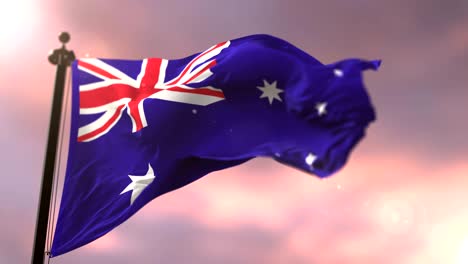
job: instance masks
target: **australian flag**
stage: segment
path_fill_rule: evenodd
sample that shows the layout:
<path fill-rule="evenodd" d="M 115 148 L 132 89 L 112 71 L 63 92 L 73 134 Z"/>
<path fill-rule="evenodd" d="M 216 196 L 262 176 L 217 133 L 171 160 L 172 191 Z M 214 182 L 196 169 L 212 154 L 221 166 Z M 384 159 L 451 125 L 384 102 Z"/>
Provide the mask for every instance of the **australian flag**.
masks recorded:
<path fill-rule="evenodd" d="M 172 60 L 153 58 L 141 60 L 121 60 L 86 58 L 75 61 L 72 67 L 72 121 L 68 163 L 60 209 L 51 254 L 57 256 L 84 245 L 102 236 L 126 220 L 152 199 L 188 184 L 211 172 L 238 165 L 256 157 L 267 157 L 320 177 L 330 176 L 344 165 L 352 149 L 363 137 L 367 127 L 375 118 L 375 112 L 363 84 L 362 71 L 379 68 L 380 61 L 349 59 L 326 65 L 284 40 L 266 35 L 253 35 L 217 44 L 202 52 L 185 58 Z"/>

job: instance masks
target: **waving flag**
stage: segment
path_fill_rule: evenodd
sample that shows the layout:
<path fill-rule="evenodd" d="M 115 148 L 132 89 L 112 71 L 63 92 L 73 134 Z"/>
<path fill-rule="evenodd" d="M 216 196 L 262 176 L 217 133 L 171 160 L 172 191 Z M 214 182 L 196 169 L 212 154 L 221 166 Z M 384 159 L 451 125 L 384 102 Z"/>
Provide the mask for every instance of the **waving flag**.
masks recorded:
<path fill-rule="evenodd" d="M 73 96 L 71 138 L 68 164 L 59 215 L 51 253 L 57 256 L 93 241 L 118 226 L 151 200 L 163 194 L 186 185 L 213 171 L 235 166 L 257 156 L 270 157 L 280 162 L 321 177 L 331 175 L 344 165 L 352 149 L 363 137 L 368 124 L 375 119 L 375 114 L 362 80 L 362 70 L 378 68 L 380 62 L 349 59 L 326 65 L 285 41 L 271 36 L 253 35 L 218 44 L 198 54 L 176 60 L 153 58 L 137 60 L 82 59 L 73 63 Z"/>

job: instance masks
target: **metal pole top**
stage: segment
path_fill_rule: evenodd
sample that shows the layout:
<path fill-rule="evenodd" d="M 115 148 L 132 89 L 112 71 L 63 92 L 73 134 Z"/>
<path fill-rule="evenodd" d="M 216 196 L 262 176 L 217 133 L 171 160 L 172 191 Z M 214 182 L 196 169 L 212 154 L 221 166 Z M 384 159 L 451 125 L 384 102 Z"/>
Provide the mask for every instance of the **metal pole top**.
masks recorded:
<path fill-rule="evenodd" d="M 59 40 L 62 44 L 62 47 L 58 49 L 53 50 L 50 54 L 48 58 L 49 62 L 53 64 L 54 65 L 69 66 L 75 60 L 75 56 L 73 51 L 68 51 L 65 46 L 65 44 L 69 42 L 70 38 L 70 34 L 66 32 L 61 32 L 59 36 Z"/>

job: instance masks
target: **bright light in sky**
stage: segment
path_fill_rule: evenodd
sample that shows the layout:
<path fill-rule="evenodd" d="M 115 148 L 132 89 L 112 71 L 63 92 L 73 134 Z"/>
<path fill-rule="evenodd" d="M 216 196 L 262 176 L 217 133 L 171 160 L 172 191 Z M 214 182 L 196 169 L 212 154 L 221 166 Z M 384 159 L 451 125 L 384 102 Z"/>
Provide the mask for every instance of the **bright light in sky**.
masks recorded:
<path fill-rule="evenodd" d="M 458 258 L 456 263 L 459 264 L 467 264 L 468 262 L 468 237 L 463 240 L 459 249 Z"/>
<path fill-rule="evenodd" d="M 33 33 L 38 21 L 38 12 L 37 5 L 34 0 L 5 0 L 0 2 L 0 54 L 6 54 L 9 50 L 9 49 L 17 47 L 19 43 Z"/>
<path fill-rule="evenodd" d="M 393 233 L 405 233 L 410 231 L 414 226 L 418 224 L 417 221 L 416 211 L 413 205 L 408 201 L 403 200 L 389 199 L 381 198 L 376 202 L 374 206 L 376 221 L 381 227 L 383 231 Z"/>

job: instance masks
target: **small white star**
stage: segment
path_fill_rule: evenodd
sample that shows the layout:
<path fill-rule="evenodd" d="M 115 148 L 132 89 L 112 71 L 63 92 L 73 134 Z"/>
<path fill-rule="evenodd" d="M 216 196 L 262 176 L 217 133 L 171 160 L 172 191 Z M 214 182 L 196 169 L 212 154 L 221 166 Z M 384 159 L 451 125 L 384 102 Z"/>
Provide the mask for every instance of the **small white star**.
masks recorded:
<path fill-rule="evenodd" d="M 257 88 L 261 90 L 263 92 L 261 96 L 259 97 L 262 98 L 267 97 L 270 104 L 270 106 L 273 102 L 275 98 L 276 99 L 281 102 L 282 100 L 280 96 L 279 97 L 279 93 L 283 92 L 283 90 L 277 88 L 277 81 L 274 81 L 274 82 L 270 84 L 265 80 L 263 80 L 263 86 L 257 86 Z"/>
<path fill-rule="evenodd" d="M 339 69 L 334 69 L 334 75 L 337 77 L 343 77 L 344 75 L 343 71 Z"/>
<path fill-rule="evenodd" d="M 149 167 L 147 172 L 146 175 L 140 176 L 128 175 L 130 178 L 132 182 L 119 194 L 121 194 L 125 193 L 129 191 L 132 191 L 131 199 L 130 204 L 132 204 L 135 200 L 148 185 L 152 183 L 155 177 L 153 169 L 149 163 Z"/>
<path fill-rule="evenodd" d="M 306 164 L 310 166 L 311 168 L 313 165 L 313 164 L 317 158 L 317 156 L 311 153 L 309 153 L 305 159 Z"/>
<path fill-rule="evenodd" d="M 317 111 L 319 116 L 325 115 L 327 113 L 326 106 L 327 108 L 327 103 L 325 102 L 320 102 L 318 103 L 317 103 L 315 107 Z"/>
<path fill-rule="evenodd" d="M 197 110 L 195 109 L 193 109 L 192 112 L 193 114 L 197 114 Z"/>

